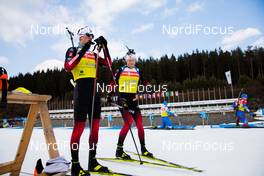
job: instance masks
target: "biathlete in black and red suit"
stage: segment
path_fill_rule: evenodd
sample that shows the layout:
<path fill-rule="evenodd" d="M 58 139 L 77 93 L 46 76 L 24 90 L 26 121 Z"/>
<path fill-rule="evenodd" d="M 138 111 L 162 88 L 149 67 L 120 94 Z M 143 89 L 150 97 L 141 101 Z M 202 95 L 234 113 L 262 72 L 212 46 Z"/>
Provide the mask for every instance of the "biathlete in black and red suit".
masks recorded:
<path fill-rule="evenodd" d="M 101 108 L 100 101 L 100 97 L 97 91 L 95 98 L 94 111 L 93 117 L 91 117 L 93 92 L 94 82 L 96 75 L 96 58 L 99 58 L 99 66 L 107 65 L 106 55 L 104 59 L 95 55 L 97 54 L 92 51 L 88 51 L 92 43 L 93 35 L 91 29 L 87 27 L 82 28 L 78 31 L 79 41 L 79 45 L 77 49 L 72 47 L 68 49 L 66 55 L 65 66 L 64 64 L 66 70 L 71 72 L 76 83 L 74 90 L 74 125 L 70 142 L 72 162 L 71 175 L 79 176 L 84 175 L 90 175 L 88 171 L 92 171 L 101 172 L 107 172 L 109 171 L 107 167 L 105 167 L 98 163 L 95 157 L 96 153 L 96 147 L 98 142 L 98 138 L 100 118 Z M 84 130 L 87 117 L 87 113 L 88 114 L 90 126 L 92 127 L 91 132 L 89 138 L 89 165 L 87 172 L 80 166 L 79 159 L 79 150 L 80 138 Z M 103 37 L 99 37 L 102 42 L 106 45 L 106 41 Z M 90 123 L 92 118 L 92 124 Z"/>
<path fill-rule="evenodd" d="M 116 157 L 120 159 L 132 159 L 128 154 L 124 152 L 123 147 L 124 141 L 131 126 L 134 120 L 138 131 L 138 135 L 141 146 L 141 151 L 143 156 L 153 157 L 153 154 L 148 151 L 145 146 L 145 137 L 143 125 L 141 112 L 139 108 L 138 101 L 138 85 L 143 83 L 143 77 L 141 71 L 135 65 L 136 59 L 136 55 L 132 52 L 133 53 L 128 52 L 125 58 L 126 60 L 126 65 L 117 70 L 115 76 L 115 80 L 118 85 L 119 91 L 119 99 L 118 101 L 121 106 L 120 111 L 122 115 L 124 122 L 123 126 L 120 132 L 116 152 Z"/>

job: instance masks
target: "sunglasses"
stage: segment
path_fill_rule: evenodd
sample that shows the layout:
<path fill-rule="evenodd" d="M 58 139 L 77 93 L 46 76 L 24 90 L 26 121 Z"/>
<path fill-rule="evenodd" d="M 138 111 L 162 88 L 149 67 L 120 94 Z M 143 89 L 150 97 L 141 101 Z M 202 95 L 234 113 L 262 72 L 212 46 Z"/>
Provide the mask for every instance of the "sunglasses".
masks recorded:
<path fill-rule="evenodd" d="M 86 37 L 87 36 L 93 39 L 94 37 L 94 35 L 92 34 L 86 33 Z"/>

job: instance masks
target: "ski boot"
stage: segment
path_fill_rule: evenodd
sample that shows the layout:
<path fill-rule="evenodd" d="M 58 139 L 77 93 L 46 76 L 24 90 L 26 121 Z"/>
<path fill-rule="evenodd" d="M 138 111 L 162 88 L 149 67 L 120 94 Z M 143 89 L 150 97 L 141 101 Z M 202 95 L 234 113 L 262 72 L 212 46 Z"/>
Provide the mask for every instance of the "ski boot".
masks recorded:
<path fill-rule="evenodd" d="M 80 164 L 81 163 L 72 161 L 71 172 L 71 176 L 90 176 L 89 172 L 84 170 L 80 165 Z"/>
<path fill-rule="evenodd" d="M 124 152 L 123 147 L 124 146 L 119 146 L 118 144 L 116 152 L 116 158 L 126 160 L 131 160 L 131 158 L 128 154 Z"/>
<path fill-rule="evenodd" d="M 238 117 L 236 120 L 236 126 L 239 127 L 239 121 L 240 121 Z"/>
<path fill-rule="evenodd" d="M 153 154 L 148 151 L 145 146 L 146 145 L 141 145 L 141 149 L 142 155 L 143 156 L 151 158 L 153 158 Z"/>
<path fill-rule="evenodd" d="M 41 158 L 40 160 L 39 158 L 38 160 L 35 167 L 34 174 L 34 175 L 38 175 L 41 174 L 44 169 L 42 162 Z"/>
<path fill-rule="evenodd" d="M 94 150 L 90 150 L 89 153 L 89 166 L 88 168 L 89 172 L 98 172 L 109 173 L 110 171 L 107 167 L 103 166 L 99 163 L 98 162 L 96 158 L 95 157 L 96 153 L 96 149 Z"/>

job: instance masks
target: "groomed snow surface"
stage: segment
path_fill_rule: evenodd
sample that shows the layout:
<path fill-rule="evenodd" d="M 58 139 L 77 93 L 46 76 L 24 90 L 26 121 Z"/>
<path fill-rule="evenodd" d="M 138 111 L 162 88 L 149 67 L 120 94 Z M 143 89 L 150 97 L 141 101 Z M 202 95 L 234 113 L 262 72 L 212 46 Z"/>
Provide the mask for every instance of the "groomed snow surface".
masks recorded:
<path fill-rule="evenodd" d="M 140 165 L 133 163 L 117 163 L 102 161 L 100 162 L 111 169 L 115 171 L 127 173 L 138 176 L 183 176 L 187 175 L 208 176 L 250 176 L 248 175 L 260 176 L 264 176 L 264 129 L 223 129 L 219 128 L 213 129 L 206 127 L 199 126 L 194 130 L 145 130 L 146 138 L 146 147 L 157 157 L 183 165 L 191 167 L 196 167 L 205 171 L 198 173 L 182 169 L 167 168 L 155 166 L 144 165 Z M 43 163 L 48 160 L 48 154 L 45 145 L 45 141 L 42 128 L 34 128 L 33 134 L 29 146 L 22 169 L 23 172 L 33 173 L 36 160 L 42 158 Z M 23 129 L 0 129 L 0 139 L 1 143 L 0 148 L 1 153 L 0 162 L 10 161 L 14 159 L 17 148 Z M 99 147 L 97 157 L 114 157 L 119 130 L 100 128 Z M 71 135 L 72 128 L 54 128 L 55 136 L 60 150 L 60 155 L 65 156 L 66 160 L 70 160 L 69 140 Z M 83 167 L 87 167 L 88 149 L 87 145 L 89 130 L 86 129 L 81 139 L 82 143 L 80 151 L 80 161 Z M 130 134 L 128 134 L 124 148 L 130 151 L 136 151 Z M 137 129 L 132 129 L 137 141 Z M 132 156 L 136 159 L 138 157 Z"/>

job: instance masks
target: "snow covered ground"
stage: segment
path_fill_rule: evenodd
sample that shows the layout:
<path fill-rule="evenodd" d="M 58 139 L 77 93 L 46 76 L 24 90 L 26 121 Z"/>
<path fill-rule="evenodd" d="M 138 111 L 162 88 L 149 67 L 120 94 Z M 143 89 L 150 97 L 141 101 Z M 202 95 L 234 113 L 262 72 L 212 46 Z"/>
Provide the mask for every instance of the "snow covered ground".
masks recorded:
<path fill-rule="evenodd" d="M 100 162 L 115 171 L 128 173 L 139 176 L 183 176 L 187 175 L 208 176 L 236 176 L 246 176 L 250 175 L 259 176 L 264 176 L 264 169 L 263 165 L 264 161 L 264 129 L 219 129 L 221 128 L 212 129 L 208 127 L 196 127 L 196 130 L 145 130 L 146 134 L 146 146 L 155 156 L 180 164 L 191 167 L 194 166 L 205 171 L 201 173 L 196 173 L 191 171 L 180 169 L 166 168 L 155 166 L 139 165 L 131 163 L 113 163 L 105 161 Z M 39 157 L 45 162 L 48 158 L 48 154 L 45 146 L 45 142 L 42 129 L 35 127 L 30 145 L 22 168 L 22 172 L 33 172 L 35 162 Z M 17 146 L 23 129 L 0 129 L 0 139 L 1 143 L 0 148 L 1 153 L 0 162 L 10 161 L 14 159 Z M 112 130 L 101 128 L 99 140 L 99 146 L 98 157 L 114 157 L 119 130 Z M 66 157 L 70 161 L 69 139 L 71 134 L 71 128 L 55 128 L 54 130 L 57 141 L 60 148 L 60 154 Z M 87 159 L 88 155 L 87 146 L 87 142 L 89 130 L 87 128 L 82 137 L 83 144 L 80 153 L 80 160 L 83 167 L 87 167 Z M 135 151 L 130 133 L 126 139 L 125 146 L 125 150 Z M 136 137 L 137 129 L 132 129 Z"/>

